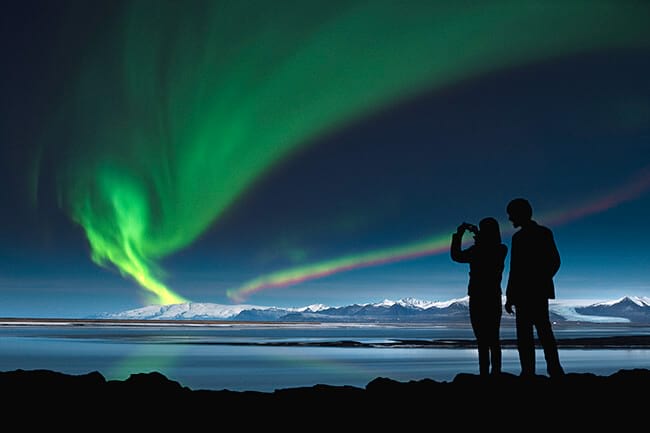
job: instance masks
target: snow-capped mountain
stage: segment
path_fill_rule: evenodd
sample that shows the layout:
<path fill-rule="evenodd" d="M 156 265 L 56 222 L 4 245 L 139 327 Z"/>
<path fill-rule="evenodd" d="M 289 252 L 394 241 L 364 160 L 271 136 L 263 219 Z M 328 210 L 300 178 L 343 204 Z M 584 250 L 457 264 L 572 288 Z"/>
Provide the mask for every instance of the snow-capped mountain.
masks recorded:
<path fill-rule="evenodd" d="M 386 299 L 381 302 L 330 307 L 322 304 L 315 304 L 303 307 L 291 308 L 253 305 L 226 305 L 210 303 L 188 303 L 160 306 L 148 306 L 122 312 L 101 314 L 93 318 L 132 320 L 213 320 L 258 321 L 327 322 L 406 322 L 410 323 L 439 322 L 464 322 L 469 320 L 469 297 L 464 297 L 445 301 L 429 301 L 410 298 L 405 298 L 395 301 Z M 556 321 L 611 323 L 650 323 L 650 297 L 625 297 L 620 299 L 586 305 L 564 303 L 552 301 L 550 305 L 551 320 Z M 504 314 L 504 320 L 511 320 L 513 316 Z"/>
<path fill-rule="evenodd" d="M 409 317 L 411 322 L 430 319 L 435 316 L 441 319 L 445 316 L 462 320 L 466 318 L 468 310 L 468 297 L 445 301 L 428 301 L 411 298 L 405 298 L 397 301 L 385 300 L 375 303 L 355 304 L 337 307 L 330 307 L 323 304 L 315 304 L 303 307 L 290 308 L 254 305 L 227 305 L 211 303 L 185 303 L 161 306 L 157 305 L 139 308 L 116 313 L 105 313 L 97 315 L 93 318 L 125 320 L 226 320 L 265 321 L 269 320 L 316 321 L 387 321 L 404 319 Z"/>
<path fill-rule="evenodd" d="M 634 323 L 650 323 L 650 297 L 627 296 L 616 300 L 601 302 L 587 306 L 575 308 L 576 312 L 585 315 L 593 315 L 624 318 Z"/>
<path fill-rule="evenodd" d="M 265 310 L 273 308 L 250 305 L 226 305 L 210 303 L 191 303 L 174 304 L 161 306 L 157 305 L 148 306 L 116 313 L 99 314 L 97 318 L 118 319 L 156 320 L 220 319 L 231 319 L 244 311 L 255 309 Z"/>

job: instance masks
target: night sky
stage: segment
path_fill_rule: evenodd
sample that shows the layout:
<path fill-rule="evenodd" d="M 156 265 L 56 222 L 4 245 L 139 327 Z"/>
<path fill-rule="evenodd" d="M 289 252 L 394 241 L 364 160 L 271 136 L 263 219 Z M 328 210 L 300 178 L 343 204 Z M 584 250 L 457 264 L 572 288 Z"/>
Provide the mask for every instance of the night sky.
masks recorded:
<path fill-rule="evenodd" d="M 338 1 L 272 2 L 23 1 L 6 4 L 0 19 L 1 67 L 0 170 L 0 316 L 80 317 L 152 304 L 186 302 L 242 303 L 279 306 L 338 305 L 414 297 L 433 301 L 466 296 L 468 268 L 449 259 L 451 234 L 459 223 L 494 216 L 500 221 L 504 242 L 509 246 L 513 229 L 504 210 L 510 198 L 525 197 L 533 204 L 535 220 L 553 229 L 563 263 L 556 280 L 558 300 L 603 300 L 629 295 L 650 296 L 650 3 L 641 1 L 492 2 Z"/>

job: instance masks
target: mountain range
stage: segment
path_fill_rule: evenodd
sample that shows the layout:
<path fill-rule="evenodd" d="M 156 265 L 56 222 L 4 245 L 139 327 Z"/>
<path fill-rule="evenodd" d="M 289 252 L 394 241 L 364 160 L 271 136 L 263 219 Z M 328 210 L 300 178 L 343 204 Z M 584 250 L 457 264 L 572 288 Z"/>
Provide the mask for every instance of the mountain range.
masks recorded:
<path fill-rule="evenodd" d="M 427 301 L 411 298 L 406 298 L 396 301 L 386 300 L 376 303 L 356 304 L 334 307 L 318 304 L 295 308 L 276 307 L 252 305 L 227 305 L 211 303 L 186 303 L 160 306 L 153 305 L 116 313 L 101 313 L 91 318 L 126 320 L 213 320 L 281 322 L 325 322 L 356 323 L 454 323 L 467 322 L 469 318 L 469 297 L 444 301 Z M 584 305 L 576 303 L 550 301 L 550 317 L 553 322 L 634 323 L 650 323 L 650 297 L 627 296 L 615 300 Z M 513 316 L 504 313 L 503 320 L 512 320 Z"/>

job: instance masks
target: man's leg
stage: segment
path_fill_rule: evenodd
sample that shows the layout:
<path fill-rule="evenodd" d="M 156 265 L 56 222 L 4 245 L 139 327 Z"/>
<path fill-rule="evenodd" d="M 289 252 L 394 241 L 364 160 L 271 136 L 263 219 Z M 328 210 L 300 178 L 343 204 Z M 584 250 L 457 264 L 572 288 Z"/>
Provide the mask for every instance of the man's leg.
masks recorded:
<path fill-rule="evenodd" d="M 517 342 L 519 357 L 520 357 L 521 371 L 521 376 L 531 376 L 535 374 L 535 353 L 533 327 L 533 323 L 531 319 L 531 312 L 529 311 L 529 307 L 522 307 L 516 304 L 516 320 Z"/>
<path fill-rule="evenodd" d="M 539 339 L 543 349 L 547 367 L 547 371 L 550 377 L 562 376 L 564 373 L 563 369 L 560 363 L 557 345 L 549 318 L 548 301 L 545 301 L 543 305 L 540 305 L 538 311 L 535 312 L 535 325 Z"/>

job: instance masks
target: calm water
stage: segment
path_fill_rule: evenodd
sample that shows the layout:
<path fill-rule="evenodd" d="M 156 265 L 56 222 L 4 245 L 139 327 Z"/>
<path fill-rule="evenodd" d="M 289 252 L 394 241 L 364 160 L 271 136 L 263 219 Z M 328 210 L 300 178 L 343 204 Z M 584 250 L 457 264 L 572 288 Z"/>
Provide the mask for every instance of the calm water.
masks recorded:
<path fill-rule="evenodd" d="M 411 327 L 324 327 L 308 326 L 272 327 L 237 325 L 216 327 L 166 326 L 129 327 L 111 326 L 0 326 L 0 371 L 47 369 L 73 374 L 82 374 L 97 370 L 108 379 L 125 379 L 132 373 L 157 371 L 193 389 L 217 389 L 271 391 L 275 389 L 323 384 L 365 387 L 372 379 L 382 376 L 401 381 L 429 378 L 441 381 L 452 380 L 457 373 L 479 373 L 476 349 L 365 347 L 313 347 L 241 345 L 253 343 L 284 342 L 324 342 L 351 340 L 366 343 L 388 342 L 394 339 L 430 340 L 435 339 L 474 339 L 470 328 L 464 327 L 425 326 Z M 603 375 L 630 368 L 650 368 L 650 349 L 560 349 L 560 356 L 566 372 L 588 372 Z M 616 326 L 592 326 L 582 328 L 555 328 L 557 338 L 641 334 L 650 335 L 650 327 L 631 328 Z M 516 349 L 503 349 L 503 371 L 519 374 L 519 367 Z M 538 350 L 538 373 L 545 373 L 543 354 Z M 514 338 L 513 329 L 503 328 L 502 338 Z"/>

